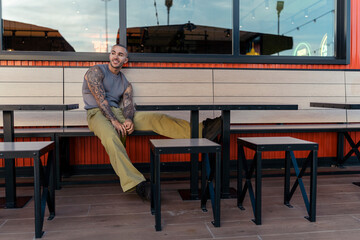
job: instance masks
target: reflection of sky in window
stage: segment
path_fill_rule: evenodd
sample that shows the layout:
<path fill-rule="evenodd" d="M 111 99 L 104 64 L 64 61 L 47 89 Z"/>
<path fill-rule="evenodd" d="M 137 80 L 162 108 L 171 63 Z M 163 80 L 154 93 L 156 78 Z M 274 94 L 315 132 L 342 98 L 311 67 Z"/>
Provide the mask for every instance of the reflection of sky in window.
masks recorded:
<path fill-rule="evenodd" d="M 328 54 L 333 56 L 334 43 L 334 12 L 332 12 L 335 3 L 334 0 L 297 0 L 287 1 L 285 0 L 283 8 L 280 12 L 279 27 L 280 35 L 290 36 L 293 37 L 294 44 L 294 48 L 301 42 L 306 42 L 311 46 L 312 52 L 319 48 L 322 39 L 325 34 L 329 36 L 328 43 L 332 43 L 329 50 Z M 257 32 L 272 34 L 278 34 L 278 22 L 277 1 L 267 0 L 242 0 L 240 3 L 240 30 L 244 31 Z M 282 55 L 293 55 L 292 50 L 282 52 Z"/>
<path fill-rule="evenodd" d="M 170 24 L 184 24 L 189 21 L 196 25 L 214 26 L 224 28 L 231 28 L 232 24 L 232 0 L 224 0 L 220 1 L 214 0 L 173 0 L 173 4 L 170 9 L 170 18 L 169 20 Z M 165 0 L 159 0 L 155 1 L 151 0 L 127 0 L 127 27 L 157 26 L 156 10 L 158 14 L 159 25 L 167 25 L 167 8 L 165 5 Z M 154 2 L 156 2 L 156 7 L 155 9 Z"/>
<path fill-rule="evenodd" d="M 104 42 L 106 38 L 105 23 L 105 4 L 104 0 L 92 0 L 91 5 L 89 0 L 56 0 L 51 1 L 43 0 L 30 1 L 26 0 L 2 0 L 2 13 L 3 19 L 27 23 L 58 30 L 63 37 L 74 47 L 77 52 L 93 52 L 97 50 L 106 51 L 106 46 L 99 46 L 99 44 Z M 109 45 L 115 44 L 119 23 L 119 0 L 107 0 L 108 10 L 108 33 Z"/>
<path fill-rule="evenodd" d="M 119 23 L 119 0 L 92 0 L 90 5 L 90 0 L 36 0 L 32 1 L 24 0 L 2 0 L 2 15 L 4 19 L 22 22 L 55 29 L 79 52 L 107 51 L 103 45 L 106 37 L 105 18 L 105 1 L 107 1 L 108 33 L 109 45 L 115 44 Z M 327 43 L 332 43 L 329 53 L 333 56 L 334 26 L 334 13 L 330 11 L 334 9 L 334 0 L 296 0 L 288 1 L 284 0 L 284 8 L 280 14 L 280 34 L 294 37 L 294 47 L 301 41 L 306 41 L 311 45 L 313 50 L 318 49 L 322 38 L 327 32 L 329 38 Z M 225 28 L 232 28 L 232 0 L 173 0 L 173 4 L 170 9 L 170 24 L 183 24 L 189 21 L 197 25 L 201 25 Z M 241 30 L 246 31 L 277 34 L 277 20 L 276 0 L 240 0 L 240 22 Z M 167 25 L 167 9 L 165 5 L 165 0 L 127 0 L 127 27 L 153 26 L 157 25 L 156 11 L 158 15 L 159 25 Z M 291 51 L 283 51 L 287 55 L 292 55 Z M 309 15 L 305 19 L 305 12 Z M 312 22 L 313 18 L 318 20 Z M 153 3 L 156 2 L 156 9 Z"/>

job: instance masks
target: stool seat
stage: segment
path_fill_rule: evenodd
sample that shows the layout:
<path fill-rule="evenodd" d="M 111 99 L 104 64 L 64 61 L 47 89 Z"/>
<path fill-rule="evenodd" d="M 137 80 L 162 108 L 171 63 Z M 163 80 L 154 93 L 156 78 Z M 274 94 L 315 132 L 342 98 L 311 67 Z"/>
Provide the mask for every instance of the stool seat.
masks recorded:
<path fill-rule="evenodd" d="M 0 145 L 0 158 L 31 158 L 36 155 L 42 155 L 48 152 L 52 149 L 54 148 L 54 142 L 52 141 L 48 141 L 44 142 L 1 142 Z"/>
<path fill-rule="evenodd" d="M 157 152 L 162 154 L 171 153 L 193 153 L 204 152 L 202 153 L 209 152 L 221 152 L 221 145 L 204 138 L 192 138 L 190 139 L 150 139 L 151 148 Z"/>
<path fill-rule="evenodd" d="M 258 151 L 285 151 L 289 150 L 293 151 L 310 150 L 318 150 L 318 144 L 313 142 L 308 141 L 291 137 L 242 137 L 238 139 L 238 143 L 253 150 Z"/>
<path fill-rule="evenodd" d="M 243 201 L 247 192 L 249 192 L 251 203 L 255 217 L 254 221 L 257 225 L 261 225 L 261 179 L 262 152 L 271 151 L 286 151 L 284 165 L 285 170 L 284 193 L 284 204 L 291 208 L 290 201 L 297 187 L 299 187 L 309 216 L 306 217 L 309 221 L 314 222 L 316 218 L 316 204 L 317 170 L 317 156 L 318 144 L 313 142 L 303 140 L 291 137 L 242 137 L 237 139 L 238 147 L 238 160 L 237 183 L 238 188 L 237 195 L 237 204 L 240 209 L 244 211 Z M 306 170 L 310 162 L 310 201 L 309 201 L 302 178 Z M 299 169 L 298 164 L 293 151 L 311 151 L 305 161 L 303 161 L 301 170 Z M 255 154 L 250 167 L 249 167 L 246 159 L 244 147 L 254 150 Z M 296 176 L 296 179 L 290 191 L 290 164 L 292 163 Z M 255 170 L 255 195 L 253 189 L 251 179 Z M 242 181 L 244 171 L 245 181 L 244 188 Z"/>
<path fill-rule="evenodd" d="M 41 238 L 43 234 L 42 230 L 43 226 L 44 216 L 46 204 L 47 204 L 50 216 L 49 216 L 48 220 L 52 220 L 55 216 L 55 188 L 54 149 L 55 145 L 53 141 L 47 141 L 43 142 L 0 142 L 0 158 L 8 159 L 23 158 L 34 158 L 34 186 L 35 232 L 35 238 Z M 49 153 L 46 169 L 43 166 L 40 157 L 47 153 Z M 15 190 L 15 188 L 8 192 L 12 195 Z M 41 185 L 43 192 L 41 195 Z"/>
<path fill-rule="evenodd" d="M 161 214 L 160 181 L 160 154 L 167 154 L 196 153 L 194 154 L 202 153 L 202 169 L 201 173 L 202 177 L 201 207 L 203 211 L 207 211 L 206 208 L 207 192 L 211 199 L 214 219 L 213 224 L 216 227 L 220 227 L 220 173 L 221 145 L 204 138 L 193 138 L 189 139 L 150 139 L 150 166 L 151 178 L 151 213 L 155 215 L 155 227 L 156 231 L 161 231 Z M 215 153 L 215 192 L 212 182 L 212 176 L 214 175 L 211 171 L 208 155 L 210 153 Z"/>

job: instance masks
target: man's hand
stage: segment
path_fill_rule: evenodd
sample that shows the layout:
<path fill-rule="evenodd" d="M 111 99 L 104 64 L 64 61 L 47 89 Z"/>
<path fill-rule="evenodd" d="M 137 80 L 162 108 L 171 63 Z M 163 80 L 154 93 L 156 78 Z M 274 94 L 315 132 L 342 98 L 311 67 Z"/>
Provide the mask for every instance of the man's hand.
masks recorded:
<path fill-rule="evenodd" d="M 110 122 L 112 123 L 112 124 L 120 136 L 125 137 L 127 134 L 127 130 L 125 124 L 126 123 L 122 124 L 119 121 L 115 120 L 114 120 Z"/>
<path fill-rule="evenodd" d="M 122 124 L 124 125 L 127 132 L 127 134 L 129 134 L 133 133 L 134 129 L 134 125 L 132 121 L 130 119 L 126 119 L 124 123 Z"/>

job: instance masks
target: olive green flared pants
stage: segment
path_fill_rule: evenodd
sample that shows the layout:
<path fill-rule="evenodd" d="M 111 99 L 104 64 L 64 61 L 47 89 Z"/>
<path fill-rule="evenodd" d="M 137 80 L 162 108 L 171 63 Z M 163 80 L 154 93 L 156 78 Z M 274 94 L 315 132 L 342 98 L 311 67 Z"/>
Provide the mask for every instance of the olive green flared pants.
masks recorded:
<path fill-rule="evenodd" d="M 111 123 L 102 113 L 98 107 L 93 109 L 87 110 L 87 119 L 89 128 L 100 140 L 106 151 L 109 156 L 112 167 L 120 179 L 120 184 L 124 192 L 131 190 L 138 184 L 145 180 L 144 176 L 135 168 L 130 160 L 123 143 L 126 140 L 121 138 Z M 148 112 L 136 112 L 133 118 L 135 130 L 142 131 L 152 131 L 160 135 L 172 138 L 190 138 L 190 125 L 188 121 L 176 118 L 163 114 Z M 125 117 L 124 117 L 121 109 L 113 107 L 111 109 L 121 124 L 125 121 Z M 202 122 L 199 127 L 199 136 L 202 137 Z"/>

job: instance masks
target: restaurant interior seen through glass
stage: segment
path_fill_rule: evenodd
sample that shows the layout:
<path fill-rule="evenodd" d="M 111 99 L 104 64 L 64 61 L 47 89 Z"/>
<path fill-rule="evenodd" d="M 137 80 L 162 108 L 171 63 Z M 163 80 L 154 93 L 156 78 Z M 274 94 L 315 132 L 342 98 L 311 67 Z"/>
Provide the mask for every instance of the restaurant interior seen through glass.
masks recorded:
<path fill-rule="evenodd" d="M 110 46 L 124 39 L 130 53 L 169 54 L 182 54 L 249 55 L 260 56 L 264 55 L 277 56 L 297 56 L 336 57 L 336 52 L 337 0 L 240 0 L 236 6 L 233 0 L 93 0 L 32 0 L 0 0 L 1 4 L 2 30 L 2 52 L 17 51 L 39 51 L 87 53 L 101 53 L 108 52 Z M 120 17 L 122 13 L 126 14 L 125 18 Z M 120 29 L 125 27 L 126 31 Z"/>

